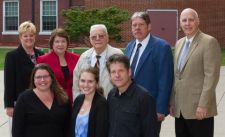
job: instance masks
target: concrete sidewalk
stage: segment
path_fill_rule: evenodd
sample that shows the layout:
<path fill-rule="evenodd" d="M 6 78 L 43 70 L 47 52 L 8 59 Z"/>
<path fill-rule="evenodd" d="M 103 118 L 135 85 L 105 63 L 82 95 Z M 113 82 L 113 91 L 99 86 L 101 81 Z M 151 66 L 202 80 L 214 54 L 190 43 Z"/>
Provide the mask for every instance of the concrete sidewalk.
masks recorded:
<path fill-rule="evenodd" d="M 215 117 L 215 122 L 214 137 L 224 137 L 225 135 L 225 129 L 224 131 L 225 123 L 225 67 L 221 67 L 220 79 L 218 84 L 216 94 L 217 98 L 218 116 Z M 0 112 L 0 137 L 9 137 L 9 136 L 8 117 L 6 116 L 4 108 L 3 96 L 4 92 L 3 77 L 3 71 L 0 71 Z M 175 137 L 174 124 L 174 118 L 168 116 L 164 122 L 163 121 L 161 132 L 161 136 L 159 137 Z"/>

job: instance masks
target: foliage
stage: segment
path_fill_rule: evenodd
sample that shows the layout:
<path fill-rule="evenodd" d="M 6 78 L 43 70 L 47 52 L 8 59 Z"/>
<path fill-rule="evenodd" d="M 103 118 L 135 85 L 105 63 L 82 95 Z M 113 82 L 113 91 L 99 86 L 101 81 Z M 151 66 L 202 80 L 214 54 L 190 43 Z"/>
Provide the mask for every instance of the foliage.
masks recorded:
<path fill-rule="evenodd" d="M 123 10 L 115 7 L 108 7 L 110 8 L 101 9 L 97 9 L 83 10 L 78 8 L 74 8 L 68 9 L 63 11 L 62 14 L 64 16 L 65 20 L 64 28 L 66 29 L 70 36 L 71 40 L 80 42 L 84 40 L 88 40 L 90 26 L 94 24 L 105 24 L 108 30 L 109 35 L 110 39 L 114 40 L 117 42 L 121 42 L 122 38 L 120 34 L 121 30 L 120 26 L 118 25 L 125 21 L 129 20 L 129 15 L 127 10 Z"/>

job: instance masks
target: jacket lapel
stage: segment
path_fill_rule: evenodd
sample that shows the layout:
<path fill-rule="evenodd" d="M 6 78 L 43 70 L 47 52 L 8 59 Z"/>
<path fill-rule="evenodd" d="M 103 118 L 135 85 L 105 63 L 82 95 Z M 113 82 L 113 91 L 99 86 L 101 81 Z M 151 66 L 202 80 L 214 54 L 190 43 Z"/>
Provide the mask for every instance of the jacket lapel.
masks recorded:
<path fill-rule="evenodd" d="M 151 35 L 148 43 L 145 49 L 140 58 L 136 69 L 135 76 L 134 76 L 135 78 L 138 74 L 140 70 L 144 64 L 147 59 L 148 59 L 149 55 L 152 51 L 153 47 L 155 44 L 155 40 L 153 36 Z"/>
<path fill-rule="evenodd" d="M 190 47 L 189 51 L 185 60 L 185 63 L 182 72 L 186 66 L 187 63 L 191 56 L 191 55 L 194 51 L 198 45 L 198 41 L 200 37 L 200 33 L 202 32 L 198 31 L 190 46 Z"/>

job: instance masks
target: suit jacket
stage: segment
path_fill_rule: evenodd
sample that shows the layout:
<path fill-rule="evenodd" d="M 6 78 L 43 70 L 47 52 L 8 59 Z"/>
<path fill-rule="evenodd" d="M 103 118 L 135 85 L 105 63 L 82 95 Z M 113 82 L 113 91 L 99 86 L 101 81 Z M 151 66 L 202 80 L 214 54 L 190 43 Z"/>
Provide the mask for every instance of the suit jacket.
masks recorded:
<path fill-rule="evenodd" d="M 169 101 L 172 88 L 173 80 L 173 58 L 171 49 L 169 44 L 165 41 L 159 38 L 152 35 L 150 35 L 150 38 L 148 43 L 147 46 L 142 54 L 138 63 L 137 66 L 135 74 L 133 78 L 136 83 L 146 88 L 155 99 L 156 101 L 156 108 L 157 113 L 166 114 L 164 115 L 168 114 Z M 126 56 L 130 59 L 134 51 L 133 50 L 135 46 L 135 40 L 129 42 L 125 51 Z"/>
<path fill-rule="evenodd" d="M 95 93 L 92 103 L 92 105 L 89 113 L 88 126 L 88 130 L 87 137 L 107 137 L 108 131 L 108 112 L 107 103 L 106 99 L 97 93 Z M 76 119 L 82 105 L 85 97 L 82 93 L 81 95 L 78 96 L 74 102 L 73 112 L 72 117 L 72 137 L 75 137 L 75 132 Z"/>
<path fill-rule="evenodd" d="M 171 105 L 175 105 L 175 117 L 180 117 L 180 112 L 185 119 L 196 119 L 196 110 L 198 106 L 207 108 L 207 117 L 211 117 L 217 114 L 216 100 L 215 89 L 218 82 L 220 70 L 220 47 L 216 39 L 209 35 L 205 34 L 200 31 L 198 31 L 193 40 L 190 46 L 187 56 L 185 64 L 181 72 L 179 71 L 177 66 L 178 62 L 178 58 L 183 45 L 185 41 L 185 37 L 177 41 L 175 49 L 175 63 L 174 67 L 175 77 L 174 89 L 171 97 Z"/>
<path fill-rule="evenodd" d="M 55 75 L 57 80 L 59 83 L 67 93 L 67 94 L 69 97 L 71 102 L 73 102 L 72 90 L 73 78 L 73 71 L 76 65 L 79 58 L 79 55 L 71 53 L 66 51 L 64 56 L 67 63 L 67 65 L 69 69 L 69 76 L 68 80 L 66 80 L 62 71 L 58 55 L 53 51 L 49 53 L 38 57 L 37 62 L 38 63 L 45 63 L 49 65 L 53 71 Z"/>
<path fill-rule="evenodd" d="M 79 89 L 78 84 L 79 77 L 81 70 L 87 68 L 91 66 L 91 58 L 93 53 L 95 49 L 93 48 L 91 48 L 83 53 L 80 57 L 76 66 L 74 70 L 73 88 L 73 95 L 74 99 L 81 93 Z M 117 53 L 122 54 L 124 53 L 119 49 L 112 47 L 109 45 L 108 45 L 105 50 L 106 50 L 106 58 L 102 72 L 100 76 L 99 83 L 100 86 L 103 87 L 104 91 L 104 95 L 106 98 L 109 92 L 112 88 L 113 86 L 111 82 L 110 83 L 109 74 L 106 66 L 106 62 L 110 56 Z"/>
<path fill-rule="evenodd" d="M 32 70 L 33 69 L 35 64 L 30 59 L 21 44 L 19 47 L 7 53 L 5 58 L 4 75 L 4 88 L 5 86 L 4 93 L 4 101 L 5 107 L 14 107 L 14 104 L 18 97 L 20 93 L 21 93 L 27 89 L 29 88 L 30 82 L 30 78 Z M 34 47 L 35 56 L 37 57 L 45 53 L 43 53 L 43 52 L 35 48 Z"/>

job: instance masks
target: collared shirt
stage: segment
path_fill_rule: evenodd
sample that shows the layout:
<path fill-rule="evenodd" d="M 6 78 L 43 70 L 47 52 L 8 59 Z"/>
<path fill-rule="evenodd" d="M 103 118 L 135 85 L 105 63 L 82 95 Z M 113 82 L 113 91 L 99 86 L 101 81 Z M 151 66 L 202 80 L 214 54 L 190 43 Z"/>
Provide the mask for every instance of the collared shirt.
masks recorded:
<path fill-rule="evenodd" d="M 109 111 L 109 136 L 107 137 L 156 137 L 156 115 L 155 102 L 152 96 L 149 95 L 147 91 L 143 88 L 139 86 L 134 83 L 132 83 L 125 92 L 120 95 L 118 89 L 119 88 L 113 88 L 109 94 L 107 99 Z"/>
<path fill-rule="evenodd" d="M 190 42 L 189 47 L 190 48 L 192 42 L 195 36 L 194 34 L 194 36 L 188 39 L 186 36 L 185 41 L 185 42 L 188 41 Z"/>
<path fill-rule="evenodd" d="M 106 60 L 107 48 L 99 55 L 101 56 L 99 60 L 100 66 L 100 70 L 99 74 L 101 75 L 102 70 L 106 63 Z M 95 49 L 93 53 L 92 52 L 91 61 L 91 66 L 94 67 L 97 61 L 96 55 L 98 54 L 95 52 Z"/>
<path fill-rule="evenodd" d="M 130 65 L 131 65 L 135 54 L 137 49 L 137 46 L 140 42 L 142 45 L 139 49 L 139 56 L 137 62 L 138 65 L 139 61 L 139 60 L 142 54 L 147 46 L 148 43 L 150 38 L 150 33 L 149 33 L 146 38 L 142 41 L 141 42 L 136 39 L 136 43 L 134 44 L 136 44 L 132 52 L 132 55 L 130 61 Z M 139 65 L 135 66 L 137 67 Z M 135 69 L 136 71 L 136 67 Z"/>

